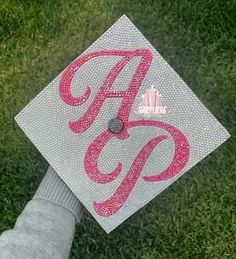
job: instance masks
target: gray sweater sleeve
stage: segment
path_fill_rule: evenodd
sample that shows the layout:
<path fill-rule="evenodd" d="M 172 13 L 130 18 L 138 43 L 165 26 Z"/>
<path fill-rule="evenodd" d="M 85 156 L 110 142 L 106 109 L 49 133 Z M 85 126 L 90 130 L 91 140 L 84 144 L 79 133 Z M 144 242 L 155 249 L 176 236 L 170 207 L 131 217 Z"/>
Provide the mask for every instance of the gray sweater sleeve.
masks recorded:
<path fill-rule="evenodd" d="M 82 206 L 78 199 L 73 194 L 51 167 L 49 167 L 48 171 L 40 185 L 32 200 L 28 202 L 22 213 L 17 219 L 16 223 L 13 229 L 3 232 L 0 237 L 0 259 L 16 259 L 45 259 L 63 259 L 68 258 L 74 235 L 75 227 L 76 223 L 80 221 Z"/>

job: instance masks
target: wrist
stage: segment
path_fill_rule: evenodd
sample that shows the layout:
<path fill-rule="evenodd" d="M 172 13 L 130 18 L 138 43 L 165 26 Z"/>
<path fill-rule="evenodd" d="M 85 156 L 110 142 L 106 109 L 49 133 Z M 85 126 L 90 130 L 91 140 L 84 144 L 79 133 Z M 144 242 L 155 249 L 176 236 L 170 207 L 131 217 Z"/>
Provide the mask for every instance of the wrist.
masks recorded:
<path fill-rule="evenodd" d="M 33 198 L 34 199 L 41 199 L 49 201 L 57 204 L 63 207 L 68 210 L 75 216 L 77 224 L 79 222 L 80 222 L 82 211 L 82 205 L 80 202 L 64 182 L 58 175 L 50 165 L 45 176 L 39 186 Z"/>

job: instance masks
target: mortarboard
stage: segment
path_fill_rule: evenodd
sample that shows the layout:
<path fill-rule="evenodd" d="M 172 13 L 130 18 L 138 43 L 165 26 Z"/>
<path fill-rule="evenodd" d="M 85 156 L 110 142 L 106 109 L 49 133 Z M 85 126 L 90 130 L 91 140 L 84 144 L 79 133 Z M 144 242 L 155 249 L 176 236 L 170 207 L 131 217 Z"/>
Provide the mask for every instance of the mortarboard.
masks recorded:
<path fill-rule="evenodd" d="M 67 67 L 20 112 L 15 119 L 21 128 L 71 190 L 104 229 L 108 233 L 155 197 L 230 137 L 228 132 L 206 108 L 187 85 L 125 15 L 123 16 Z"/>

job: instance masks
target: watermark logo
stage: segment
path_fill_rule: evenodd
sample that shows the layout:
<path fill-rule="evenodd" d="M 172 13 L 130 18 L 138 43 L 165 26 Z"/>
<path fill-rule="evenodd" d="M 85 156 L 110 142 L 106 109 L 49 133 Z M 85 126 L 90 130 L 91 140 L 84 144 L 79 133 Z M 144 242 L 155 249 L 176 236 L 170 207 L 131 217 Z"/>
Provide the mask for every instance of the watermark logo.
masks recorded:
<path fill-rule="evenodd" d="M 140 103 L 138 107 L 134 110 L 135 114 L 139 115 L 143 115 L 148 117 L 155 116 L 164 116 L 170 114 L 170 107 L 166 105 L 161 94 L 154 88 L 154 85 L 152 85 L 151 88 L 147 89 L 146 91 L 141 97 Z"/>

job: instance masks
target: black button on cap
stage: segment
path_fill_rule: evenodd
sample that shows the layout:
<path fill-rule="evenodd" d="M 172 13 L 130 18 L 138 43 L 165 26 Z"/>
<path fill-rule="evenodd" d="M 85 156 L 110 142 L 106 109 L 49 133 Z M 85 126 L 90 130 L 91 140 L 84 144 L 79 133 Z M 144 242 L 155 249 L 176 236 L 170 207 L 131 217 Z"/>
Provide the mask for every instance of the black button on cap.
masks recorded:
<path fill-rule="evenodd" d="M 108 123 L 108 128 L 112 133 L 117 134 L 121 132 L 124 126 L 124 124 L 122 120 L 116 117 L 116 118 L 109 119 L 111 120 Z"/>

